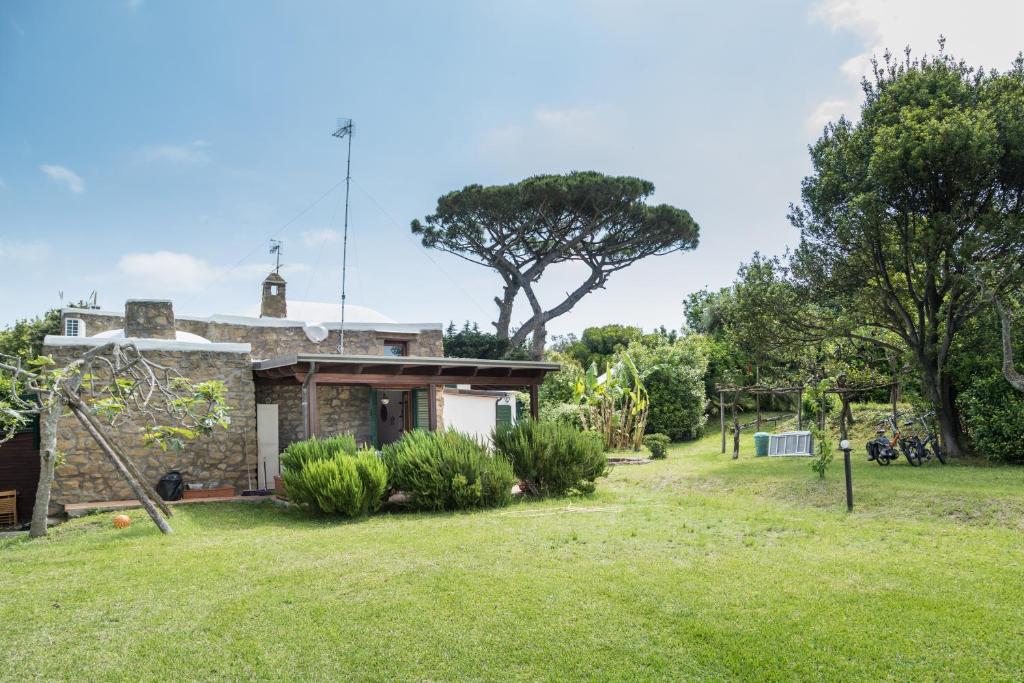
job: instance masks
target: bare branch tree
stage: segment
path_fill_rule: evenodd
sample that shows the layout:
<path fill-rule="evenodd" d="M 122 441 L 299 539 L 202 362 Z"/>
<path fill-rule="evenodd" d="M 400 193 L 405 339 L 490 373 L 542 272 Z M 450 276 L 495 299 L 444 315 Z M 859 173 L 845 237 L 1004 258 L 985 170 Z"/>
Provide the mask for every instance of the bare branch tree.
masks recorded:
<path fill-rule="evenodd" d="M 39 417 L 41 438 L 40 447 L 41 468 L 30 532 L 31 537 L 45 535 L 51 487 L 58 458 L 57 437 L 61 417 L 67 412 L 74 416 L 129 487 L 163 534 L 172 531 L 166 519 L 172 512 L 111 436 L 111 429 L 130 420 L 141 424 L 141 438 L 145 444 L 161 448 L 182 448 L 185 441 L 229 424 L 224 385 L 218 381 L 193 383 L 173 369 L 146 358 L 133 343 L 109 342 L 86 351 L 81 357 L 59 368 L 50 356 L 42 356 L 26 362 L 19 358 L 0 356 L 0 386 L 7 388 L 0 402 L 0 442 L 11 438 L 18 429 Z"/>

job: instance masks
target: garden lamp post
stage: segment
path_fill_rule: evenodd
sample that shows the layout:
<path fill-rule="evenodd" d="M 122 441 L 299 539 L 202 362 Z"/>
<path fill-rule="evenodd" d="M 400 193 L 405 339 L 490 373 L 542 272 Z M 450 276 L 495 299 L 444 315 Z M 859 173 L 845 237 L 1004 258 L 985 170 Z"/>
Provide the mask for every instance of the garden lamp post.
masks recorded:
<path fill-rule="evenodd" d="M 853 507 L 852 477 L 850 447 L 850 443 L 846 438 L 840 441 L 840 448 L 844 454 L 844 467 L 845 473 L 846 495 L 847 506 L 848 512 L 852 511 Z"/>

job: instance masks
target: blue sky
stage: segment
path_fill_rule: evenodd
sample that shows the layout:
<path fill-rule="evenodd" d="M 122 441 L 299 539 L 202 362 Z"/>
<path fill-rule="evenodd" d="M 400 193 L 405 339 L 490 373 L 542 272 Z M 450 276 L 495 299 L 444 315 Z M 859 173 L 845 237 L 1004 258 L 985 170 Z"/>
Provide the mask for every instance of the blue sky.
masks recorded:
<path fill-rule="evenodd" d="M 120 308 L 127 297 L 172 297 L 178 313 L 251 313 L 271 259 L 266 250 L 271 236 L 284 241 L 284 273 L 292 299 L 334 301 L 340 289 L 343 144 L 329 135 L 339 115 L 355 119 L 350 229 L 350 300 L 400 321 L 492 321 L 499 281 L 490 271 L 421 247 L 409 233 L 409 220 L 430 213 L 439 195 L 469 183 L 507 183 L 534 174 L 588 169 L 648 178 L 657 186 L 655 200 L 687 208 L 701 225 L 701 246 L 694 252 L 651 259 L 613 276 L 608 286 L 550 325 L 556 334 L 608 322 L 679 327 L 684 295 L 705 285 L 724 286 L 754 250 L 777 254 L 796 241 L 785 215 L 808 168 L 806 147 L 828 118 L 856 111 L 857 81 L 871 52 L 912 44 L 928 51 L 943 32 L 953 52 L 985 66 L 1005 67 L 1024 43 L 1014 30 L 1024 22 L 1022 3 L 989 1 L 966 9 L 953 2 L 849 0 L 814 2 L 245 2 L 11 2 L 0 4 L 0 252 L 7 274 L 0 305 L 0 324 L 34 314 L 97 290 L 103 308 Z M 551 305 L 581 274 L 569 266 L 546 276 L 541 295 Z"/>

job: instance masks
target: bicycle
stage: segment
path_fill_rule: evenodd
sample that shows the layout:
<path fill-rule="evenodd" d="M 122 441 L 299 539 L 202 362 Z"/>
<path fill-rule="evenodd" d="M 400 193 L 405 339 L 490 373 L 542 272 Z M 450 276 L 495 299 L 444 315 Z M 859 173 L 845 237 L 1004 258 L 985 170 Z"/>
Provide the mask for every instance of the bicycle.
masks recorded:
<path fill-rule="evenodd" d="M 930 428 L 926 420 L 934 415 L 934 411 L 917 416 L 911 420 L 904 422 L 905 426 L 913 426 L 915 422 L 919 422 L 926 435 L 923 441 L 917 433 L 899 441 L 900 447 L 912 465 L 919 466 L 925 462 L 932 460 L 933 455 L 943 466 L 948 462 L 935 434 Z"/>
<path fill-rule="evenodd" d="M 877 423 L 883 428 L 876 430 L 876 438 L 865 443 L 869 461 L 874 461 L 881 466 L 887 466 L 894 460 L 898 459 L 899 455 L 895 447 L 899 440 L 899 434 L 894 417 L 891 416 Z M 887 438 L 885 427 L 886 423 L 893 428 L 893 439 Z M 908 461 L 913 465 L 913 461 L 908 457 Z"/>

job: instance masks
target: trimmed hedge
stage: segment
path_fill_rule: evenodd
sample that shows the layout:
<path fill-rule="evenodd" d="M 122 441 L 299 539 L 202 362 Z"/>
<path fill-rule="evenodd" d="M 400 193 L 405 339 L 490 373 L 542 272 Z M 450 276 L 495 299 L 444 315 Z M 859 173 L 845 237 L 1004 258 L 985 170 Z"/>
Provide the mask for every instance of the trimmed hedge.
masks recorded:
<path fill-rule="evenodd" d="M 468 436 L 452 430 L 434 432 L 415 430 L 405 433 L 399 441 L 385 446 L 383 456 L 391 485 L 408 496 L 410 504 L 416 509 L 429 510 L 454 510 L 484 507 L 498 507 L 509 503 L 515 478 L 511 464 L 505 458 L 492 456 L 483 445 Z"/>
<path fill-rule="evenodd" d="M 524 491 L 532 495 L 563 495 L 571 492 L 590 493 L 595 490 L 595 480 L 607 473 L 607 460 L 600 435 L 582 431 L 564 423 L 524 420 L 515 425 L 500 425 L 493 435 L 495 448 L 511 462 L 516 475 L 520 479 Z"/>
<path fill-rule="evenodd" d="M 371 448 L 356 451 L 354 438 L 348 435 L 323 439 L 315 438 L 291 444 L 282 455 L 282 478 L 289 500 L 301 506 L 327 514 L 338 514 L 350 517 L 364 516 L 380 508 L 387 485 L 387 469 L 375 450 Z"/>
<path fill-rule="evenodd" d="M 667 457 L 667 450 L 671 443 L 671 439 L 667 435 L 659 433 L 645 435 L 643 441 L 644 445 L 648 448 L 651 454 L 651 458 L 656 459 L 662 459 Z"/>

